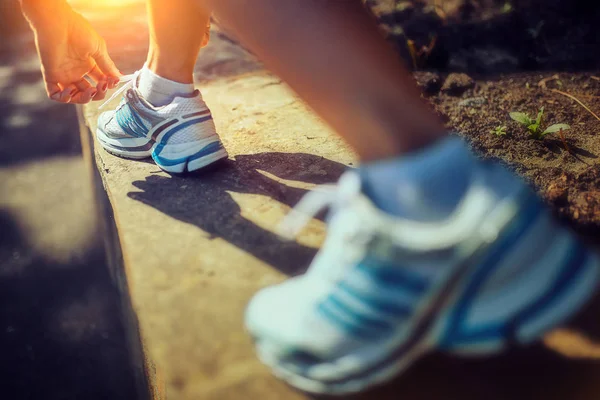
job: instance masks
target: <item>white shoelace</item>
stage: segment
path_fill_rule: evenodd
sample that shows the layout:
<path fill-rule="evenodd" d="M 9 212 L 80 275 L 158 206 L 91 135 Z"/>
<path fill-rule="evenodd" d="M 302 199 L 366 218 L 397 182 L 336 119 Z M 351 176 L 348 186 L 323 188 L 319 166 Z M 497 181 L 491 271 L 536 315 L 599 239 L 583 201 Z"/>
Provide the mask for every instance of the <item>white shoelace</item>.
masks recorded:
<path fill-rule="evenodd" d="M 119 84 L 123 84 L 123 86 L 116 90 L 111 97 L 99 106 L 99 109 L 101 109 L 118 97 L 128 89 L 134 87 L 135 84 L 141 71 L 139 70 L 132 74 L 122 76 L 119 81 Z"/>
<path fill-rule="evenodd" d="M 347 172 L 342 175 L 337 185 L 323 185 L 319 186 L 304 196 L 300 201 L 290 212 L 279 225 L 277 230 L 280 235 L 290 240 L 295 238 L 300 232 L 310 221 L 315 216 L 326 207 L 337 208 L 347 204 L 359 194 L 361 190 L 361 182 L 358 174 L 351 172 Z"/>

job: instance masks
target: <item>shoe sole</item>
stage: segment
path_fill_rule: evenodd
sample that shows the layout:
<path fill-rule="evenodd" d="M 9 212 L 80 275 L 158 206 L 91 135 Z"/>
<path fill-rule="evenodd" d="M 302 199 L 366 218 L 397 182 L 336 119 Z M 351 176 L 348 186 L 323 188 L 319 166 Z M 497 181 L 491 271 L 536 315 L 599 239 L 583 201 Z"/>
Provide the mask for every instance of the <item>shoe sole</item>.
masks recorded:
<path fill-rule="evenodd" d="M 323 395 L 342 396 L 355 394 L 363 391 L 366 389 L 383 384 L 388 381 L 401 374 L 415 362 L 426 354 L 432 351 L 433 346 L 429 346 L 424 343 L 417 347 L 415 347 L 400 360 L 390 365 L 384 365 L 378 368 L 367 375 L 357 379 L 353 379 L 340 383 L 331 383 L 309 378 L 294 372 L 277 363 L 269 353 L 260 351 L 260 341 L 257 345 L 257 355 L 260 361 L 271 369 L 272 373 L 278 378 L 286 382 L 295 388 L 308 393 L 319 395 Z"/>
<path fill-rule="evenodd" d="M 486 239 L 482 236 L 480 248 L 469 259 L 442 280 L 442 285 L 424 300 L 425 305 L 416 315 L 420 316 L 411 331 L 413 341 L 402 338 L 396 347 L 383 351 L 383 344 L 366 350 L 381 356 L 367 365 L 345 377 L 342 373 L 334 378 L 324 379 L 316 379 L 297 372 L 281 363 L 276 355 L 269 352 L 267 347 L 258 340 L 257 345 L 258 356 L 263 363 L 270 367 L 275 375 L 298 389 L 315 394 L 346 395 L 362 391 L 370 387 L 381 384 L 402 373 L 418 359 L 427 353 L 437 349 L 474 356 L 483 356 L 500 352 L 508 344 L 506 338 L 497 341 L 481 342 L 474 342 L 456 346 L 451 343 L 443 344 L 450 314 L 463 297 L 466 289 L 482 265 L 473 261 L 490 249 L 485 243 L 495 243 L 495 237 Z M 520 321 L 514 330 L 515 336 L 529 338 L 519 343 L 530 342 L 538 338 L 544 333 L 567 320 L 590 299 L 597 289 L 599 277 L 600 265 L 597 257 L 584 248 L 584 259 L 577 265 L 567 264 L 558 259 L 556 269 L 561 271 L 556 280 L 567 274 L 574 284 L 559 295 L 560 305 L 555 307 L 548 307 L 534 319 Z M 338 374 L 336 363 L 341 364 L 337 359 L 331 363 L 315 365 L 310 369 L 317 367 L 323 369 L 329 365 L 332 371 L 329 375 Z M 506 226 L 501 220 L 509 221 L 515 218 L 517 212 L 513 210 L 500 216 L 498 226 Z M 568 231 L 559 228 L 558 234 L 573 236 Z M 355 359 L 361 359 L 354 353 Z M 368 357 L 371 361 L 377 357 Z M 548 293 L 555 291 L 555 286 Z M 535 303 L 544 299 L 536 299 Z"/>
<path fill-rule="evenodd" d="M 174 146 L 157 142 L 152 139 L 142 138 L 134 138 L 114 139 L 110 138 L 99 128 L 97 132 L 98 141 L 105 150 L 111 154 L 122 158 L 138 160 L 145 159 L 151 157 L 160 168 L 169 173 L 179 173 L 196 171 L 228 157 L 227 151 L 223 148 L 219 138 L 217 135 L 194 142 L 190 142 L 185 150 L 176 152 L 171 150 Z"/>

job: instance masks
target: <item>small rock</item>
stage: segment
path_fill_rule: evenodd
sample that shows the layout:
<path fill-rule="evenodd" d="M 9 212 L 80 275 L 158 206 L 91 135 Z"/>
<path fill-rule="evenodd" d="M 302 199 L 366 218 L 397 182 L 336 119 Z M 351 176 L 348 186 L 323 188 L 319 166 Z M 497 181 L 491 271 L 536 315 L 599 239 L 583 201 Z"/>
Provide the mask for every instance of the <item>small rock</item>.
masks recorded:
<path fill-rule="evenodd" d="M 420 71 L 415 73 L 414 71 L 413 76 L 418 86 L 423 93 L 431 95 L 437 93 L 440 89 L 442 84 L 442 80 L 438 74 L 431 72 Z"/>
<path fill-rule="evenodd" d="M 564 182 L 553 182 L 547 187 L 545 195 L 548 200 L 553 203 L 558 205 L 567 203 L 568 197 L 568 186 L 565 185 Z"/>
<path fill-rule="evenodd" d="M 468 98 L 463 100 L 458 103 L 458 106 L 463 107 L 479 107 L 483 105 L 487 104 L 487 99 L 483 97 L 471 97 L 473 98 Z"/>
<path fill-rule="evenodd" d="M 475 83 L 473 79 L 467 75 L 463 73 L 452 73 L 448 75 L 448 76 L 441 89 L 441 91 L 447 94 L 455 96 L 459 96 L 465 92 L 465 91 L 474 87 Z"/>

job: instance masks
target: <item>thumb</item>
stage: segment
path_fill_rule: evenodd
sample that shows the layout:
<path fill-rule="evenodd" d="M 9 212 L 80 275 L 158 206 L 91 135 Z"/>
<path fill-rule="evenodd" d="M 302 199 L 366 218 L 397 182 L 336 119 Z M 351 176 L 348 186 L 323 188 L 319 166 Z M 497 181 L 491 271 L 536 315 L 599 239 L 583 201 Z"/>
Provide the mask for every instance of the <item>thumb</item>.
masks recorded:
<path fill-rule="evenodd" d="M 122 75 L 109 55 L 105 43 L 101 43 L 99 50 L 93 57 L 97 65 L 104 74 L 108 76 L 120 77 Z"/>

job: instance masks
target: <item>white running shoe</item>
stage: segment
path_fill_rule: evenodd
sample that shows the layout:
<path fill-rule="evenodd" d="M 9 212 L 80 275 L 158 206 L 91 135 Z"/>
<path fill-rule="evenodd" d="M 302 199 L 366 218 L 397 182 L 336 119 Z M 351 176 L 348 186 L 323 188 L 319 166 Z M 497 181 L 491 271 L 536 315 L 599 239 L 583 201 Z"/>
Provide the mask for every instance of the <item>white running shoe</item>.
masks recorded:
<path fill-rule="evenodd" d="M 599 280 L 600 259 L 580 243 L 573 234 L 558 224 L 532 191 L 500 166 L 480 163 L 470 188 L 453 214 L 444 221 L 423 223 L 397 218 L 380 211 L 361 191 L 361 180 L 355 172 L 346 172 L 336 189 L 324 189 L 308 194 L 282 227 L 296 232 L 309 217 L 302 217 L 304 212 L 313 215 L 323 206 L 330 205 L 331 210 L 326 241 L 306 274 L 260 291 L 249 304 L 245 323 L 255 341 L 259 357 L 278 376 L 297 388 L 308 392 L 340 395 L 358 391 L 390 379 L 404 370 L 425 353 L 438 349 L 463 354 L 481 355 L 499 352 L 512 343 L 529 343 L 574 314 L 595 293 Z"/>
<path fill-rule="evenodd" d="M 175 97 L 170 104 L 160 107 L 154 107 L 142 98 L 136 87 L 138 73 L 121 78 L 124 84 L 102 107 L 124 92 L 123 99 L 115 110 L 102 113 L 98 121 L 97 138 L 102 147 L 112 154 L 126 158 L 139 159 L 151 156 L 160 168 L 171 173 L 179 173 L 198 170 L 226 157 L 227 153 L 223 147 L 215 128 L 211 113 L 198 90 L 188 97 Z"/>

